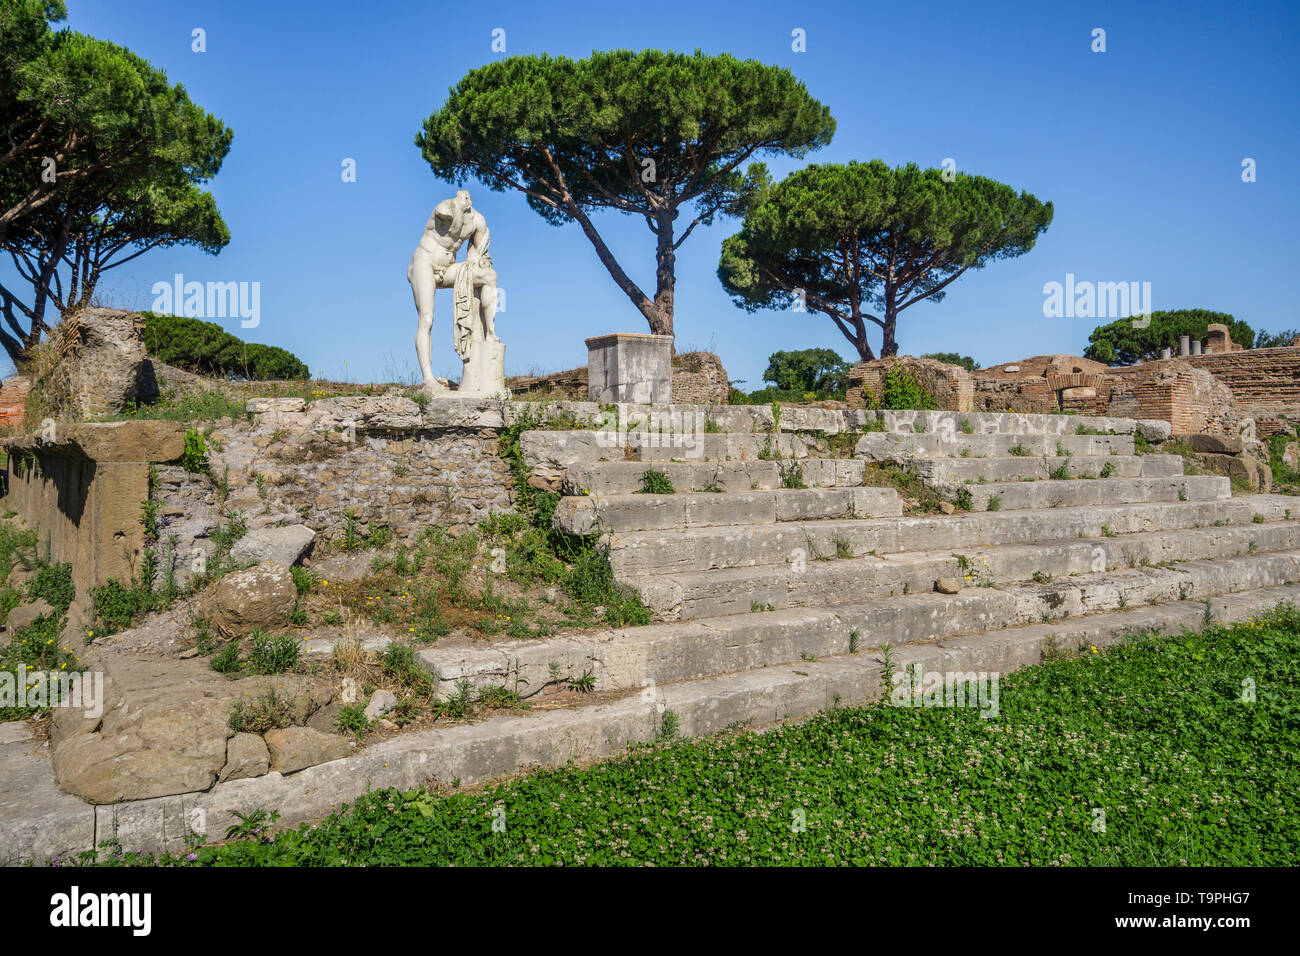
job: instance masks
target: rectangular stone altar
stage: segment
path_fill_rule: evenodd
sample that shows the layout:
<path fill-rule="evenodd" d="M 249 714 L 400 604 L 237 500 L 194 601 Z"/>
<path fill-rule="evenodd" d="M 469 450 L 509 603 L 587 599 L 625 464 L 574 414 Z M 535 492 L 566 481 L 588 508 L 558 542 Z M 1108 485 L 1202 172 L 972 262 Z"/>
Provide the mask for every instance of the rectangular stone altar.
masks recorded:
<path fill-rule="evenodd" d="M 588 395 L 590 400 L 603 403 L 671 403 L 673 336 L 637 333 L 613 333 L 586 339 L 588 350 Z"/>

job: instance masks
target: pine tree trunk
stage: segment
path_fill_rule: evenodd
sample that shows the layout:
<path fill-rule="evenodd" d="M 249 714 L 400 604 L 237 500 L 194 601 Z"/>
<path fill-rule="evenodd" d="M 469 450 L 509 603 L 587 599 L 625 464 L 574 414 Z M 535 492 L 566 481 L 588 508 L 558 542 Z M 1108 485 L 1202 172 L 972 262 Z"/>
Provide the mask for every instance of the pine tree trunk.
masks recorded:
<path fill-rule="evenodd" d="M 656 315 L 647 316 L 652 334 L 673 335 L 675 276 L 675 251 L 673 247 L 673 221 L 676 215 L 675 210 L 668 210 L 659 213 L 656 217 L 657 234 L 656 251 L 656 289 L 654 300 Z"/>

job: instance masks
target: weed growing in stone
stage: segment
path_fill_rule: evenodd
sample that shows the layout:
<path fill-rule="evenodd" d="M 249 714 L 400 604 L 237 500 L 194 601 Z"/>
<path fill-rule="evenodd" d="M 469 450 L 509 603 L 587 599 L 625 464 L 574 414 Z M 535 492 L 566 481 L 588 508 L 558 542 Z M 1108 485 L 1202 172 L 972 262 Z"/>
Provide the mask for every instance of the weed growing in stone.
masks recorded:
<path fill-rule="evenodd" d="M 272 675 L 290 672 L 298 666 L 300 652 L 300 642 L 290 635 L 285 634 L 272 636 L 255 629 L 250 633 L 247 667 L 251 673 L 261 675 Z"/>
<path fill-rule="evenodd" d="M 642 476 L 642 484 L 637 494 L 670 495 L 675 494 L 675 489 L 670 479 L 666 473 L 660 470 L 648 469 Z"/>
<path fill-rule="evenodd" d="M 237 733 L 244 732 L 261 734 L 273 729 L 280 729 L 293 725 L 291 700 L 280 694 L 272 687 L 253 700 L 239 699 L 234 703 L 228 721 L 231 729 Z"/>

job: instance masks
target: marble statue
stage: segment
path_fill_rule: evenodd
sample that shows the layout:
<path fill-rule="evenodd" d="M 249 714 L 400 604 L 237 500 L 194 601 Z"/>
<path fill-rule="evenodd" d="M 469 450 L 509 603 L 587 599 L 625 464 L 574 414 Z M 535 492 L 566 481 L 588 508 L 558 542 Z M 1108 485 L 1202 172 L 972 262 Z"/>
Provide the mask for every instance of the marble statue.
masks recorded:
<path fill-rule="evenodd" d="M 498 299 L 497 278 L 488 249 L 489 233 L 484 216 L 473 207 L 467 190 L 459 190 L 454 197 L 439 202 L 428 220 L 419 243 L 409 263 L 407 273 L 418 314 L 416 349 L 425 390 L 432 395 L 449 391 L 433 377 L 431 365 L 431 335 L 433 323 L 435 290 L 442 288 L 453 289 L 453 345 L 464 364 L 461 382 L 454 396 L 508 398 L 504 377 L 504 345 L 496 335 L 494 325 Z M 458 262 L 455 258 L 462 245 L 467 245 L 466 259 Z"/>

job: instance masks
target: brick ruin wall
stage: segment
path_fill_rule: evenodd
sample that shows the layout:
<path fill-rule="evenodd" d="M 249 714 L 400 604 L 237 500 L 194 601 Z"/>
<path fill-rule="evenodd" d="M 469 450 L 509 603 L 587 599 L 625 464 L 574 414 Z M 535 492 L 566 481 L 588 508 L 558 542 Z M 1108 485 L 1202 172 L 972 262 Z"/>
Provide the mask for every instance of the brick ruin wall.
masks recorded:
<path fill-rule="evenodd" d="M 1282 419 L 1300 419 L 1300 347 L 1287 347 L 1205 354 L 1181 359 L 1194 367 L 1206 370 L 1229 388 L 1243 415 L 1256 418 L 1263 432 L 1265 422 L 1280 424 Z"/>
<path fill-rule="evenodd" d="M 895 366 L 900 366 L 910 373 L 932 398 L 937 408 L 956 411 L 974 411 L 974 385 L 971 375 L 963 368 L 934 360 L 907 356 L 897 356 L 854 365 L 849 371 L 849 385 L 846 395 L 846 404 L 850 407 L 863 407 L 879 400 L 883 387 L 885 372 Z"/>
<path fill-rule="evenodd" d="M 1072 411 L 1080 414 L 1169 420 L 1175 433 L 1201 432 L 1239 435 L 1243 419 L 1255 418 L 1259 435 L 1266 436 L 1278 430 L 1285 420 L 1300 420 L 1300 346 L 1270 349 L 1228 351 L 1159 360 L 1126 367 L 1110 367 L 1078 356 L 1038 356 L 977 371 L 970 376 L 971 392 L 970 404 L 949 384 L 967 373 L 955 366 L 943 366 L 944 374 L 926 368 L 922 360 L 902 358 L 944 409 L 996 412 L 1046 413 Z M 850 373 L 849 406 L 864 405 L 863 387 L 878 392 L 884 362 L 855 366 Z"/>
<path fill-rule="evenodd" d="M 1174 434 L 1199 432 L 1230 435 L 1240 434 L 1240 421 L 1245 416 L 1235 403 L 1233 394 L 1226 385 L 1204 370 L 1196 368 L 1183 357 L 1144 363 L 1140 365 L 1113 369 L 1107 376 L 1106 402 L 1111 414 L 1122 417 L 1156 418 L 1171 422 Z"/>
<path fill-rule="evenodd" d="M 719 405 L 728 403 L 729 383 L 726 372 L 719 357 L 715 354 L 703 351 L 696 351 L 674 355 L 672 366 L 672 399 L 675 404 L 694 404 Z"/>

